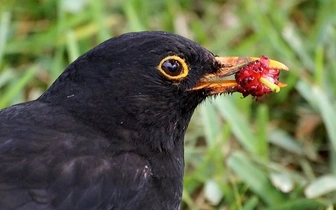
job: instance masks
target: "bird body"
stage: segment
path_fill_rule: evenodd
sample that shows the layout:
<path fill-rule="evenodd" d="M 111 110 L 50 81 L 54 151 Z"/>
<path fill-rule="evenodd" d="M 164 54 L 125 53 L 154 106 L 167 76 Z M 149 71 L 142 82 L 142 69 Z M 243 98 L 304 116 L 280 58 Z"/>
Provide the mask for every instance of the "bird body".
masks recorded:
<path fill-rule="evenodd" d="M 69 210 L 84 210 L 163 209 L 179 209 L 182 192 L 183 172 L 183 137 L 192 112 L 174 113 L 180 102 L 172 100 L 164 93 L 149 92 L 160 87 L 161 80 L 147 73 L 140 59 L 150 53 L 155 56 L 156 52 L 144 51 L 140 48 L 130 49 L 142 42 L 167 44 L 175 40 L 168 36 L 168 42 L 162 37 L 148 32 L 147 36 L 132 34 L 119 38 L 110 40 L 95 48 L 70 65 L 48 90 L 37 100 L 16 105 L 0 111 L 0 209 L 5 210 L 9 209 L 32 210 L 46 209 Z M 124 44 L 125 38 L 130 46 Z M 148 44 L 140 46 L 148 48 Z M 125 64 L 125 58 L 129 59 Z M 158 40 L 147 40 L 154 38 Z"/>
<path fill-rule="evenodd" d="M 219 62 L 214 55 L 199 45 L 183 37 L 163 32 L 141 32 L 122 35 L 106 41 L 84 54 L 71 64 L 67 68 L 43 95 L 36 100 L 11 106 L 0 111 L 0 210 L 137 210 L 146 209 L 179 210 L 182 196 L 184 163 L 184 135 L 195 108 L 208 96 L 215 93 L 204 86 L 204 78 L 200 88 L 193 90 L 204 76 L 218 74 L 222 77 L 234 73 L 231 67 L 228 71 L 225 65 Z M 234 87 L 223 88 L 224 82 L 216 93 L 233 91 Z"/>
<path fill-rule="evenodd" d="M 0 112 L 1 118 L 0 129 L 1 135 L 1 162 L 0 209 L 65 209 L 159 209 L 163 207 L 177 209 L 181 195 L 182 176 L 183 166 L 182 151 L 170 153 L 155 153 L 151 151 L 147 151 L 126 142 L 122 145 L 119 140 L 123 137 L 107 138 L 88 126 L 79 122 L 68 113 L 60 108 L 51 107 L 47 104 L 36 101 L 14 106 Z M 176 198 L 174 203 L 168 202 L 167 197 Z M 153 187 L 157 188 L 161 192 L 150 191 Z M 136 138 L 129 132 L 127 138 Z M 165 161 L 165 165 L 160 161 Z"/>

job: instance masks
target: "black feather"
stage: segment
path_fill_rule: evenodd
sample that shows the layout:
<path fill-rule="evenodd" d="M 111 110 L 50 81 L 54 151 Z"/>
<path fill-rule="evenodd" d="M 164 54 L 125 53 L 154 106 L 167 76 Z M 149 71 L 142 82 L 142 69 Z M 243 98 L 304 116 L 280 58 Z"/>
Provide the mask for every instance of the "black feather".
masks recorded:
<path fill-rule="evenodd" d="M 12 106 L 0 111 L 0 210 L 106 210 L 161 209 L 178 210 L 181 202 L 184 164 L 183 153 L 183 138 L 194 109 L 207 95 L 201 91 L 186 91 L 191 87 L 205 74 L 215 70 L 214 55 L 195 43 L 179 36 L 162 32 L 143 32 L 128 34 L 113 38 L 92 49 L 72 63 L 43 95 L 37 100 Z M 178 83 L 170 81 L 156 69 L 161 60 L 168 55 L 177 55 L 186 60 L 190 70 L 189 75 Z"/>

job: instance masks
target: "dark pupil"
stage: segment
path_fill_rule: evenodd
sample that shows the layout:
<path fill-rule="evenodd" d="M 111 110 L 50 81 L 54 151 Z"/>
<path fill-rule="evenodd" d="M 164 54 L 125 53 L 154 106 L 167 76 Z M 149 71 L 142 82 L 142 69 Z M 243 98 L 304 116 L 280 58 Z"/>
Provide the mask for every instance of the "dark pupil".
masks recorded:
<path fill-rule="evenodd" d="M 168 74 L 172 76 L 176 76 L 180 74 L 181 74 L 182 70 L 182 66 L 181 65 L 178 61 L 174 60 L 170 59 L 172 60 L 169 60 L 165 61 L 162 65 L 162 69 Z"/>

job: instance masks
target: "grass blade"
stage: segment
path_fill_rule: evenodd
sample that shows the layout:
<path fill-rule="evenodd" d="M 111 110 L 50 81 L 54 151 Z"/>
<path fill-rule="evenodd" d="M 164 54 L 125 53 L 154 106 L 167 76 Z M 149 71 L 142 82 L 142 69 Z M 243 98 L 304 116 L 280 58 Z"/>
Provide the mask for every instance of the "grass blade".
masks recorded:
<path fill-rule="evenodd" d="M 6 107 L 14 98 L 17 94 L 19 94 L 23 87 L 27 85 L 29 81 L 33 78 L 37 69 L 37 67 L 36 66 L 32 66 L 25 72 L 23 76 L 10 86 L 7 90 L 1 97 L 0 104 L 0 108 Z"/>
<path fill-rule="evenodd" d="M 272 185 L 264 171 L 263 171 L 243 154 L 239 152 L 235 152 L 229 157 L 228 162 L 228 166 L 250 187 L 252 191 L 253 191 L 261 197 L 264 202 L 271 206 L 279 204 L 285 200 L 285 197 L 278 191 Z"/>
<path fill-rule="evenodd" d="M 250 131 L 248 123 L 240 113 L 235 107 L 231 101 L 228 98 L 218 97 L 215 102 L 220 113 L 228 122 L 230 124 L 232 131 L 237 138 L 238 140 L 246 150 L 252 153 L 257 154 L 259 152 L 256 144 L 257 140 L 252 132 Z"/>

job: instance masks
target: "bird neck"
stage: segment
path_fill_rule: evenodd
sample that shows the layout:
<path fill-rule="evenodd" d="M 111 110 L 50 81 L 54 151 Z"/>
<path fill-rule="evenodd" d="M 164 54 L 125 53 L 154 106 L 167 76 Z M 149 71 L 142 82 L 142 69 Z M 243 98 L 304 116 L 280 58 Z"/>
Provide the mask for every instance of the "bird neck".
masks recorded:
<path fill-rule="evenodd" d="M 161 102 L 158 98 L 126 97 L 122 96 L 113 98 L 109 103 L 106 102 L 107 98 L 103 96 L 92 97 L 94 94 L 87 92 L 85 93 L 92 96 L 83 101 L 83 95 L 79 92 L 74 92 L 62 100 L 53 96 L 54 90 L 52 88 L 39 99 L 39 100 L 52 106 L 62 107 L 70 114 L 81 122 L 93 128 L 102 135 L 111 140 L 111 143 L 115 143 L 131 150 L 139 150 L 140 147 L 144 151 L 148 150 L 169 152 L 173 151 L 183 153 L 183 144 L 184 136 L 195 107 L 191 107 L 178 109 L 179 104 L 171 102 L 169 106 L 162 105 L 158 106 Z"/>

